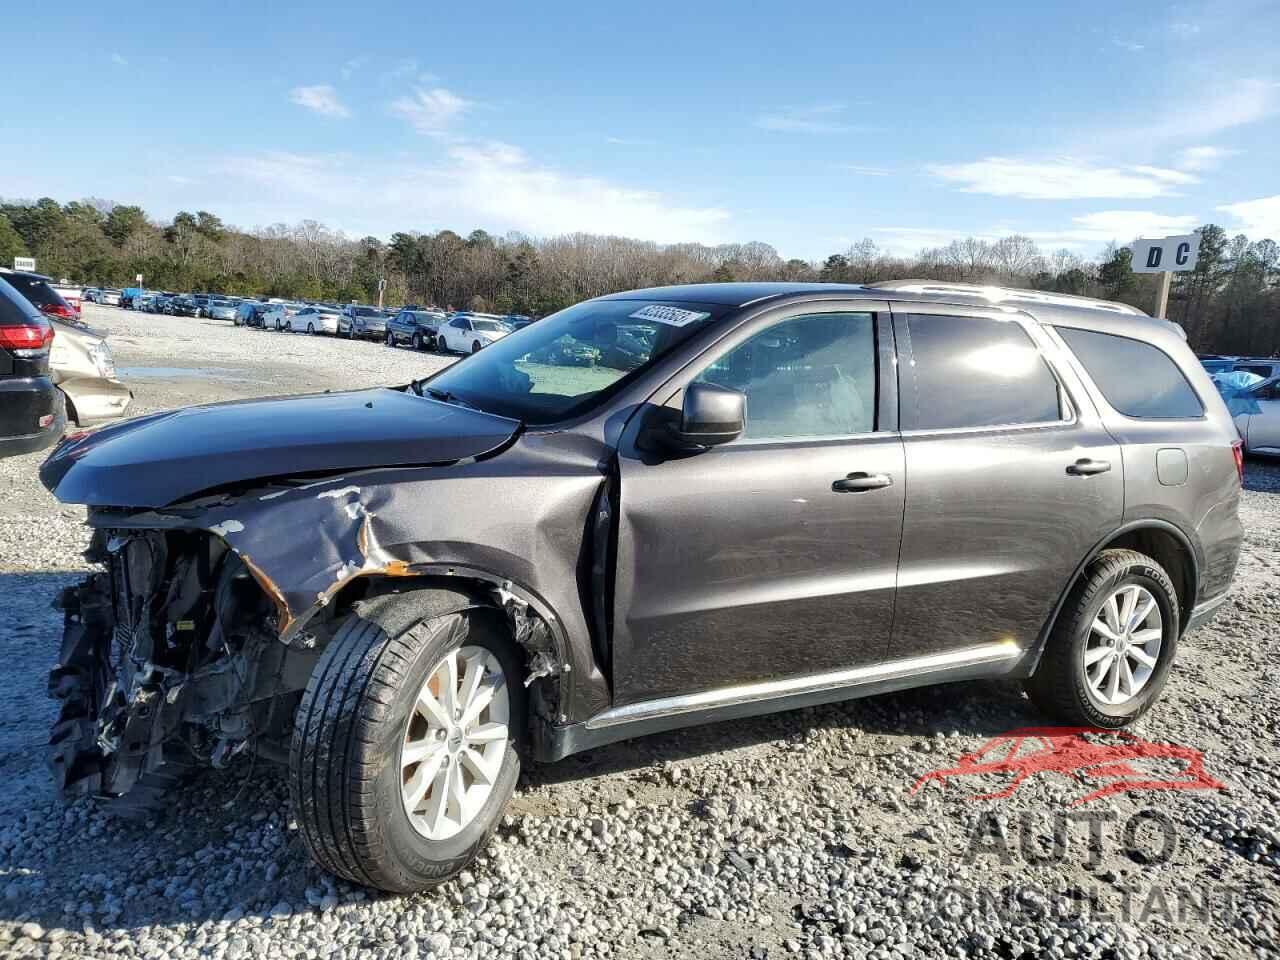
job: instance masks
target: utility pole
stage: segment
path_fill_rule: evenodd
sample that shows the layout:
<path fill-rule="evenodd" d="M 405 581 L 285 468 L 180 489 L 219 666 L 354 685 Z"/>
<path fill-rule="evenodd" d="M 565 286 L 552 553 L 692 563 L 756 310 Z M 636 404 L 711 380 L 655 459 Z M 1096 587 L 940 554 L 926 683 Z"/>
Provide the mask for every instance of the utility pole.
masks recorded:
<path fill-rule="evenodd" d="M 384 293 L 386 285 L 386 281 L 385 277 L 380 277 L 378 284 L 378 308 L 380 311 L 383 307 L 384 301 Z"/>

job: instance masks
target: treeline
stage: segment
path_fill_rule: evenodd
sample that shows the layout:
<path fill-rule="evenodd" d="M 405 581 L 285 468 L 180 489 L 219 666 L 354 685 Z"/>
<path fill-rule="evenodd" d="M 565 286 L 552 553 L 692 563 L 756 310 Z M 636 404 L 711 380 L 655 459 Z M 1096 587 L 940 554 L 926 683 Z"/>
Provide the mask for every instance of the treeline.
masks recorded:
<path fill-rule="evenodd" d="M 688 282 L 750 280 L 861 282 L 910 277 L 1003 285 L 1101 297 L 1152 309 L 1157 278 L 1131 271 L 1130 249 L 1112 244 L 1093 261 L 1066 250 L 1044 252 L 1028 237 L 1015 235 L 992 242 L 969 237 L 907 257 L 889 255 L 868 238 L 819 262 L 782 258 L 772 246 L 758 242 L 719 245 L 659 244 L 618 237 L 578 234 L 537 240 L 514 233 L 499 238 L 486 232 L 394 233 L 387 243 L 373 237 L 353 240 L 314 221 L 247 231 L 232 227 L 210 212 L 180 213 L 166 224 L 149 219 L 140 207 L 89 199 L 64 204 L 47 198 L 29 202 L 0 202 L 0 263 L 19 255 L 34 255 L 42 272 L 87 284 L 125 286 L 141 273 L 148 288 L 347 301 L 376 302 L 379 280 L 386 280 L 386 301 L 544 315 L 583 299 L 623 289 Z M 1280 353 L 1280 249 L 1274 241 L 1228 236 L 1219 225 L 1203 225 L 1197 270 L 1175 276 L 1168 315 L 1186 328 L 1191 344 L 1200 351 L 1264 354 Z"/>

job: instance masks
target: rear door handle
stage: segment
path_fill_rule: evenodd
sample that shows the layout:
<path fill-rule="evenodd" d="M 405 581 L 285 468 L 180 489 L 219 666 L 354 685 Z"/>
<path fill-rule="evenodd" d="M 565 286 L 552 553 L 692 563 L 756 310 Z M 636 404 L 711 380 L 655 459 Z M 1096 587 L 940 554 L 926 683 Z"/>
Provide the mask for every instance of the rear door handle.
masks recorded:
<path fill-rule="evenodd" d="M 1067 467 L 1066 472 L 1071 475 L 1088 476 L 1108 472 L 1111 468 L 1111 462 L 1103 460 L 1093 460 L 1083 457 Z"/>
<path fill-rule="evenodd" d="M 864 492 L 887 487 L 892 485 L 892 477 L 886 474 L 869 474 L 865 472 L 855 472 L 849 474 L 844 478 L 832 482 L 832 491 L 837 492 Z"/>

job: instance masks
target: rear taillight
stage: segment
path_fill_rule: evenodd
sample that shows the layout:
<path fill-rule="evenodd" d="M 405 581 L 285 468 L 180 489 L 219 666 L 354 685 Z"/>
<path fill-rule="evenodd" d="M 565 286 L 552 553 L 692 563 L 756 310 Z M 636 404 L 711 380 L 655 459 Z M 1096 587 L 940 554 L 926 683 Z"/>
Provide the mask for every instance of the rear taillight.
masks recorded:
<path fill-rule="evenodd" d="M 1244 481 L 1244 443 L 1242 439 L 1238 439 L 1233 442 L 1232 447 L 1233 456 L 1239 479 L 1242 485 Z"/>
<path fill-rule="evenodd" d="M 29 320 L 21 324 L 0 326 L 0 347 L 6 348 L 25 356 L 46 349 L 54 338 L 54 331 L 49 322 L 42 318 Z"/>
<path fill-rule="evenodd" d="M 77 312 L 69 306 L 65 304 L 46 304 L 39 307 L 40 311 L 46 315 L 56 319 L 73 321 L 78 318 Z"/>

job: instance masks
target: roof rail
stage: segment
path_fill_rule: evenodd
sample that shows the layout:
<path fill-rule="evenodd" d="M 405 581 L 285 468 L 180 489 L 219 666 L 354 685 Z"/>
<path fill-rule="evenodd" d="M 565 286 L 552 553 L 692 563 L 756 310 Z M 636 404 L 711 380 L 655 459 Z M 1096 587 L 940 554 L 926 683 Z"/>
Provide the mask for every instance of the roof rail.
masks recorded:
<path fill-rule="evenodd" d="M 900 292 L 945 295 L 949 294 L 976 297 L 995 303 L 1011 301 L 1099 309 L 1129 315 L 1147 317 L 1146 313 L 1130 305 L 1088 297 L 1057 293 L 956 282 L 943 282 L 924 279 L 901 279 L 868 284 L 868 288 Z"/>

